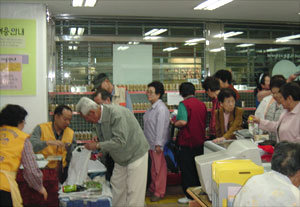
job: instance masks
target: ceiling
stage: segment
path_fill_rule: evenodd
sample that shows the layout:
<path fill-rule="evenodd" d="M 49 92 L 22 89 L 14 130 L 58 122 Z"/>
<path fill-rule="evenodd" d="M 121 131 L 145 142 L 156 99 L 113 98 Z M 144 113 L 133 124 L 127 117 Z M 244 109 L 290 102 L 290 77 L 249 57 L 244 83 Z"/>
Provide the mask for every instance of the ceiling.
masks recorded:
<path fill-rule="evenodd" d="M 205 0 L 99 0 L 94 8 L 73 8 L 71 5 L 71 0 L 9 0 L 11 1 L 0 0 L 0 2 L 11 2 L 34 3 L 42 3 L 48 5 L 49 10 L 52 15 L 68 14 L 71 15 L 90 16 L 131 17 L 156 18 L 158 17 L 167 18 L 205 20 L 219 20 L 249 21 L 287 22 L 300 23 L 300 0 L 235 0 L 228 4 L 213 11 L 194 11 L 193 8 Z"/>

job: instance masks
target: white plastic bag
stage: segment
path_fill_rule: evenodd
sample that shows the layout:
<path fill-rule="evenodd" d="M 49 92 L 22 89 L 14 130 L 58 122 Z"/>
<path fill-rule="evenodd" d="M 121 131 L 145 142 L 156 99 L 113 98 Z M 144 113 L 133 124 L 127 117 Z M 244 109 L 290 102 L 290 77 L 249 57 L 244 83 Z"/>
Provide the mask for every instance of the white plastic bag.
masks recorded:
<path fill-rule="evenodd" d="M 88 163 L 88 173 L 105 173 L 106 171 L 106 167 L 98 160 L 89 160 Z"/>
<path fill-rule="evenodd" d="M 67 179 L 63 185 L 71 185 L 75 184 L 82 185 L 86 180 L 88 176 L 88 164 L 90 159 L 91 153 L 91 152 L 92 151 L 88 150 L 82 146 L 78 146 L 73 150 L 72 155 L 72 156 L 70 164 L 68 171 L 68 175 Z"/>

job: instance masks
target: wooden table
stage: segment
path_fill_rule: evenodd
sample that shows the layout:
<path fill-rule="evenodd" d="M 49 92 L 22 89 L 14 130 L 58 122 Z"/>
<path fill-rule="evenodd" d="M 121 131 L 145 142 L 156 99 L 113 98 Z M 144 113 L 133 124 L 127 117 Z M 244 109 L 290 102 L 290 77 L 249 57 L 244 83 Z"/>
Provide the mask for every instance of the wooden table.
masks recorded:
<path fill-rule="evenodd" d="M 212 205 L 212 204 L 208 197 L 204 192 L 201 187 L 202 186 L 197 186 L 199 187 L 190 187 L 187 189 L 187 193 L 195 200 L 197 204 L 195 204 L 195 202 L 190 203 L 190 206 L 196 207 L 197 205 L 203 207 L 211 207 Z"/>

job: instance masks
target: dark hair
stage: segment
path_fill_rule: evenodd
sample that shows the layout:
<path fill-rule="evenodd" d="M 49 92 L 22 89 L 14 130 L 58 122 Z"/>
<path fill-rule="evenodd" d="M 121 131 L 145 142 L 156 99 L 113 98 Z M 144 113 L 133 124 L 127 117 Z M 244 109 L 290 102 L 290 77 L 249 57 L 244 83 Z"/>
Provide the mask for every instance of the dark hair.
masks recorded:
<path fill-rule="evenodd" d="M 195 87 L 192 83 L 188 82 L 186 82 L 182 83 L 179 87 L 179 91 L 180 95 L 184 98 L 190 95 L 195 95 Z"/>
<path fill-rule="evenodd" d="M 226 98 L 233 97 L 236 101 L 236 95 L 234 91 L 230 88 L 222 88 L 220 91 L 219 95 L 218 93 L 218 101 L 223 103 L 225 99 Z"/>
<path fill-rule="evenodd" d="M 260 73 L 258 77 L 256 79 L 256 84 L 257 86 L 254 92 L 255 97 L 260 89 L 261 91 L 262 89 L 261 84 L 265 84 L 265 78 L 270 76 L 269 75 L 267 72 L 262 72 L 264 73 Z"/>
<path fill-rule="evenodd" d="M 283 75 L 276 75 L 272 76 L 272 77 L 270 81 L 270 89 L 271 89 L 275 87 L 279 88 L 286 83 L 286 80 Z"/>
<path fill-rule="evenodd" d="M 300 101 L 300 87 L 297 83 L 291 82 L 289 83 L 287 83 L 282 86 L 281 87 L 279 92 L 281 93 L 285 100 L 289 96 L 291 96 L 292 97 L 294 101 Z"/>
<path fill-rule="evenodd" d="M 27 112 L 23 107 L 18 105 L 8 104 L 1 110 L 0 115 L 0 126 L 6 125 L 11 126 L 17 127 L 18 125 L 19 124 L 23 122 L 28 113 Z"/>
<path fill-rule="evenodd" d="M 230 71 L 226 70 L 218 70 L 214 75 L 215 78 L 222 80 L 222 82 L 226 82 L 227 80 L 228 84 L 230 84 L 232 83 L 232 73 Z"/>
<path fill-rule="evenodd" d="M 215 91 L 220 90 L 220 83 L 218 79 L 214 77 L 207 77 L 202 84 L 202 87 L 206 90 L 204 91 L 208 91 L 209 88 L 211 91 Z"/>
<path fill-rule="evenodd" d="M 275 147 L 271 162 L 271 169 L 275 171 L 279 172 L 289 177 L 295 175 L 296 172 L 300 170 L 300 143 L 293 143 L 285 141 L 281 141 L 283 142 L 278 143 Z"/>
<path fill-rule="evenodd" d="M 98 88 L 93 97 L 94 98 L 99 94 L 101 94 L 101 99 L 103 100 L 107 100 L 108 97 L 111 101 L 112 96 L 109 92 L 104 89 L 100 88 L 99 90 Z"/>
<path fill-rule="evenodd" d="M 146 86 L 150 87 L 154 87 L 155 89 L 155 94 L 160 94 L 160 97 L 159 98 L 161 99 L 165 92 L 164 87 L 164 86 L 161 82 L 157 81 L 154 81 L 150 83 Z"/>
<path fill-rule="evenodd" d="M 105 73 L 101 73 L 99 74 L 94 78 L 92 82 L 94 86 L 94 88 L 92 90 L 94 91 L 101 88 L 101 85 L 104 80 L 108 79 L 108 77 Z"/>
<path fill-rule="evenodd" d="M 56 107 L 54 111 L 54 115 L 61 115 L 64 109 L 68 110 L 72 112 L 72 109 L 66 105 L 60 105 Z"/>

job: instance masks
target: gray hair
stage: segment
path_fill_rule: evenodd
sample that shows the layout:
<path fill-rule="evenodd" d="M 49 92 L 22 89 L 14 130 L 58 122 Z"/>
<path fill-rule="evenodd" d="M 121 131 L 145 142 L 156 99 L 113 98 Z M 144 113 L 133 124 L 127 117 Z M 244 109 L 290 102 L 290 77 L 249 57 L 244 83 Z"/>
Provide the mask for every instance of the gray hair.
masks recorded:
<path fill-rule="evenodd" d="M 86 97 L 82 97 L 79 101 L 76 106 L 76 111 L 80 112 L 84 115 L 87 115 L 89 112 L 90 111 L 98 108 L 99 107 L 97 103 L 96 103 L 92 100 Z"/>

